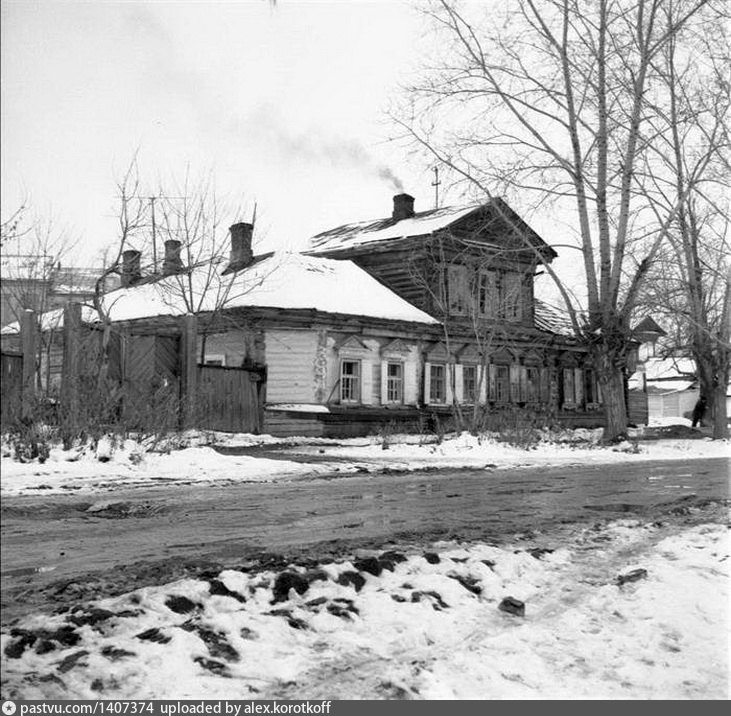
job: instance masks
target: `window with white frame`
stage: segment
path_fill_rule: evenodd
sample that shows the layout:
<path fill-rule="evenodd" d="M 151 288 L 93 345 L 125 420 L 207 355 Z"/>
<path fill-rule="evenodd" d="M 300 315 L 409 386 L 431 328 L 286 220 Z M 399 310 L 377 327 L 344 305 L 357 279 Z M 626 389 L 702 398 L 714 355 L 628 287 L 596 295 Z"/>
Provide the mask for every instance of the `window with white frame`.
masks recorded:
<path fill-rule="evenodd" d="M 472 364 L 466 364 L 462 368 L 463 401 L 467 403 L 474 403 L 478 402 L 478 391 L 477 370 L 477 366 Z"/>
<path fill-rule="evenodd" d="M 400 362 L 392 362 L 388 361 L 386 365 L 386 392 L 385 399 L 388 404 L 399 404 L 403 402 L 404 372 L 404 365 Z"/>
<path fill-rule="evenodd" d="M 343 359 L 340 364 L 340 402 L 347 403 L 361 402 L 361 360 Z"/>
<path fill-rule="evenodd" d="M 430 364 L 429 369 L 429 403 L 446 403 L 446 364 Z"/>
<path fill-rule="evenodd" d="M 495 365 L 495 385 L 494 398 L 496 402 L 503 403 L 507 403 L 510 399 L 510 371 L 508 365 Z"/>

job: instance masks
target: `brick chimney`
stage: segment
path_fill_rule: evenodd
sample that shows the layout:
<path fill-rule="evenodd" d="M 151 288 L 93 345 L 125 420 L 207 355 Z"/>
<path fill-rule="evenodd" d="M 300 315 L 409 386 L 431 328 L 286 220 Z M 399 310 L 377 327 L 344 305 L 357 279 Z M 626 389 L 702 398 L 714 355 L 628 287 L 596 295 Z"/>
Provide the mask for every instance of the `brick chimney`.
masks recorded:
<path fill-rule="evenodd" d="M 141 252 L 130 248 L 122 253 L 121 287 L 128 287 L 134 285 L 141 277 L 140 262 Z"/>
<path fill-rule="evenodd" d="M 181 242 L 174 239 L 167 239 L 164 244 L 165 255 L 162 267 L 162 274 L 166 276 L 178 273 L 183 269 L 183 263 L 180 257 L 181 249 Z"/>
<path fill-rule="evenodd" d="M 393 208 L 392 217 L 394 221 L 410 218 L 414 216 L 414 197 L 404 193 L 393 196 Z"/>
<path fill-rule="evenodd" d="M 250 265 L 253 259 L 252 244 L 253 224 L 241 222 L 235 224 L 230 227 L 231 241 L 231 250 L 229 264 L 223 273 L 228 273 L 240 270 Z"/>

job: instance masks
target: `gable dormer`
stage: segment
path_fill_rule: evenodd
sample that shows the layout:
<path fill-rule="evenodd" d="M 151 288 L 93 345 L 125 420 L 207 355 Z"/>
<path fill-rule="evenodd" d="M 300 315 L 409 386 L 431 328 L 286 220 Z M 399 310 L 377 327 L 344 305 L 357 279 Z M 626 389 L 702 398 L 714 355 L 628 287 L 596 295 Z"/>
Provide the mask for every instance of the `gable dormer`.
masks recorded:
<path fill-rule="evenodd" d="M 398 295 L 437 318 L 475 319 L 533 327 L 534 320 L 534 302 L 533 283 L 536 266 L 554 259 L 556 252 L 501 199 L 493 199 L 483 204 L 459 207 L 446 207 L 416 212 L 413 197 L 407 194 L 395 195 L 391 215 L 385 218 L 345 225 L 320 233 L 311 239 L 310 254 L 353 261 Z"/>

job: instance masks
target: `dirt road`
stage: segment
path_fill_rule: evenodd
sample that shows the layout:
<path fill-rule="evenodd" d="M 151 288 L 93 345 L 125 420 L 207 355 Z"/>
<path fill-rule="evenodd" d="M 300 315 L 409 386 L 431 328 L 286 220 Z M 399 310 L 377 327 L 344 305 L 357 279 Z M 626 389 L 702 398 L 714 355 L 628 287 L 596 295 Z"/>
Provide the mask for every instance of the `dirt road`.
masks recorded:
<path fill-rule="evenodd" d="M 636 463 L 615 466 L 435 472 L 292 481 L 288 483 L 161 488 L 120 492 L 95 498 L 81 495 L 7 497 L 2 504 L 2 602 L 4 622 L 29 611 L 52 606 L 56 601 L 115 592 L 214 565 L 236 563 L 261 550 L 288 552 L 319 545 L 313 553 L 397 540 L 454 536 L 492 539 L 522 531 L 547 529 L 560 523 L 666 511 L 674 505 L 682 511 L 695 501 L 728 500 L 730 460 L 716 459 L 675 462 Z"/>

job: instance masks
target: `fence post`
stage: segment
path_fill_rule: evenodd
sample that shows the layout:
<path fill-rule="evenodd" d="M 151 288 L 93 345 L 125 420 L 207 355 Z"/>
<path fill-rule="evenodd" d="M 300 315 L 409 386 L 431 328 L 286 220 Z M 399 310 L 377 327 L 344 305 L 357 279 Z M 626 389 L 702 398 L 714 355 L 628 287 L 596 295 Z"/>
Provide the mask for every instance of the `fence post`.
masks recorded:
<path fill-rule="evenodd" d="M 197 384 L 197 317 L 191 313 L 182 317 L 181 338 L 181 379 L 182 415 L 184 427 L 193 427 L 195 420 Z"/>
<path fill-rule="evenodd" d="M 68 303 L 64 308 L 62 381 L 61 386 L 61 406 L 68 424 L 73 426 L 77 425 L 79 402 L 78 390 L 79 372 L 79 344 L 81 324 L 81 303 Z"/>
<path fill-rule="evenodd" d="M 34 401 L 36 390 L 37 329 L 35 313 L 32 309 L 24 309 L 20 317 L 21 327 L 22 365 L 21 414 L 24 419 L 29 419 L 33 417 Z"/>

